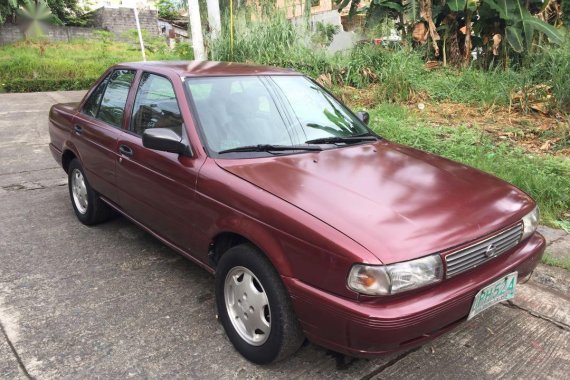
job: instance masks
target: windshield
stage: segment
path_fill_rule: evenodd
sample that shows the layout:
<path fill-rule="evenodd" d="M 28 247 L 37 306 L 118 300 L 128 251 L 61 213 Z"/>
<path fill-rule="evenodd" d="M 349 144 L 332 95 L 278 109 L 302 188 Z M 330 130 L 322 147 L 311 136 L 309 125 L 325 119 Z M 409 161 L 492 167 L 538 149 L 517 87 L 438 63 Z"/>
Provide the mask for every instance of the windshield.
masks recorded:
<path fill-rule="evenodd" d="M 185 81 L 193 100 L 202 131 L 204 142 L 210 151 L 217 153 L 237 150 L 235 148 L 265 146 L 264 154 L 271 150 L 266 146 L 281 146 L 281 153 L 295 151 L 291 149 L 286 150 L 282 147 L 299 146 L 323 139 L 340 138 L 365 135 L 370 133 L 367 127 L 344 106 L 319 86 L 304 76 L 236 76 L 234 77 L 215 77 L 189 78 Z"/>

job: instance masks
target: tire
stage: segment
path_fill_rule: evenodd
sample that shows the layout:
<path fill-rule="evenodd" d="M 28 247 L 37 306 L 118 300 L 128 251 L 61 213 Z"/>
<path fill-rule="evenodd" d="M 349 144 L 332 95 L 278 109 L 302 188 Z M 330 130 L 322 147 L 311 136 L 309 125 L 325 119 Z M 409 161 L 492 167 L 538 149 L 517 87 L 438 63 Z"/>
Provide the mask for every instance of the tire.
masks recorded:
<path fill-rule="evenodd" d="M 216 303 L 220 320 L 230 341 L 238 352 L 248 360 L 257 364 L 267 364 L 284 359 L 297 351 L 305 339 L 300 325 L 294 313 L 290 298 L 277 272 L 265 256 L 256 248 L 249 244 L 242 244 L 231 248 L 223 254 L 216 268 L 215 288 L 216 292 Z M 235 296 L 246 292 L 248 298 Z M 267 298 L 263 302 L 263 293 Z M 265 322 L 269 322 L 269 327 L 265 326 Z M 245 323 L 249 323 L 249 330 Z"/>
<path fill-rule="evenodd" d="M 100 199 L 98 193 L 92 189 L 88 182 L 83 169 L 78 159 L 76 158 L 70 162 L 68 169 L 68 187 L 71 202 L 75 213 L 80 222 L 86 225 L 94 225 L 106 221 L 111 217 L 113 213 L 109 206 Z"/>

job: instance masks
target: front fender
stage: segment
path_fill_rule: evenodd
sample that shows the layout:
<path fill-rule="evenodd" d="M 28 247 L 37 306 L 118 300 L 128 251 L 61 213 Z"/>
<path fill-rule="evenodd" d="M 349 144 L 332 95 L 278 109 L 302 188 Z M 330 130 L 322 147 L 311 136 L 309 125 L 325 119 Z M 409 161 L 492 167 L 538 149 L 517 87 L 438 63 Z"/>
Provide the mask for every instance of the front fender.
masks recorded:
<path fill-rule="evenodd" d="M 198 195 L 196 219 L 200 221 L 196 228 L 203 228 L 202 235 L 205 240 L 199 250 L 205 249 L 221 233 L 230 232 L 244 237 L 261 249 L 272 263 L 281 276 L 292 277 L 318 288 L 347 297 L 355 298 L 356 294 L 346 287 L 346 277 L 351 266 L 355 263 L 381 264 L 375 256 L 350 238 L 297 207 L 222 169 L 211 160 L 207 160 L 201 169 L 197 187 Z"/>

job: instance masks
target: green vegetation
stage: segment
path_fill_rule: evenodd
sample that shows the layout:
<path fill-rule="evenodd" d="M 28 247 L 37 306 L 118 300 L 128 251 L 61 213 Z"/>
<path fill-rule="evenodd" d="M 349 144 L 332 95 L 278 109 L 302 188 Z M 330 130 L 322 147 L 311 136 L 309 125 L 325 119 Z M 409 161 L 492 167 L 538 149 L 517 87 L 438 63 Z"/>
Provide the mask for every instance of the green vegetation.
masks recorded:
<path fill-rule="evenodd" d="M 542 258 L 542 262 L 548 265 L 559 267 L 568 270 L 570 270 L 570 258 L 560 258 L 552 256 L 548 254 L 548 247 L 546 253 Z"/>
<path fill-rule="evenodd" d="M 0 24 L 7 20 L 14 21 L 18 15 L 27 18 L 25 14 L 21 14 L 22 9 L 26 14 L 26 9 L 28 10 L 35 8 L 46 8 L 51 12 L 51 16 L 48 21 L 52 23 L 79 26 L 86 26 L 89 22 L 89 17 L 87 13 L 87 9 L 83 8 L 78 4 L 78 0 L 2 0 L 0 3 Z"/>
<path fill-rule="evenodd" d="M 469 128 L 461 125 L 456 127 L 449 126 L 433 127 L 413 114 L 404 106 L 393 104 L 383 104 L 371 110 L 371 125 L 377 133 L 390 140 L 424 150 L 464 163 L 495 175 L 515 185 L 531 195 L 538 203 L 541 210 L 542 221 L 551 225 L 557 225 L 556 220 L 563 220 L 570 207 L 570 162 L 567 158 L 548 156 L 536 156 L 526 153 L 523 149 L 508 143 L 498 143 L 486 132 L 476 128 Z"/>
<path fill-rule="evenodd" d="M 512 59 L 524 58 L 549 43 L 562 45 L 564 33 L 561 28 L 564 22 L 562 9 L 557 1 L 531 0 L 511 0 L 507 1 L 489 0 L 442 0 L 436 2 L 432 0 L 375 0 L 362 10 L 358 8 L 363 0 L 334 0 L 340 9 L 348 8 L 352 17 L 358 13 L 365 13 L 367 29 L 386 20 L 393 21 L 396 28 L 407 34 L 411 34 L 416 46 L 430 46 L 430 55 L 436 58 L 443 58 L 444 66 L 448 63 L 458 66 L 468 66 L 472 59 L 471 52 L 476 51 L 479 58 L 476 62 L 477 66 L 486 68 L 499 61 L 506 67 Z"/>
<path fill-rule="evenodd" d="M 141 60 L 141 54 L 133 44 L 114 42 L 107 33 L 102 32 L 98 41 L 90 41 L 78 40 L 71 43 L 49 43 L 43 40 L 25 41 L 15 44 L 0 47 L 0 91 L 22 92 L 87 89 L 107 68 L 116 63 Z M 162 49 L 147 52 L 148 60 L 164 60 L 181 59 L 177 54 L 168 52 Z"/>
<path fill-rule="evenodd" d="M 532 62 L 529 67 L 530 80 L 535 83 L 544 83 L 552 87 L 552 89 L 558 109 L 565 110 L 570 113 L 570 37 L 568 37 L 565 45 L 560 48 L 555 49 L 549 48 L 544 48 L 532 57 Z"/>
<path fill-rule="evenodd" d="M 233 49 L 227 22 L 220 38 L 212 45 L 209 58 L 217 60 L 258 63 L 293 68 L 315 78 L 320 78 L 326 86 L 351 86 L 362 89 L 372 84 L 378 84 L 377 102 L 405 102 L 415 99 L 455 102 L 487 107 L 516 105 L 526 112 L 531 102 L 544 101 L 548 108 L 557 108 L 564 112 L 570 112 L 570 41 L 562 46 L 545 46 L 535 53 L 527 55 L 526 63 L 508 69 L 501 66 L 485 69 L 473 65 L 466 68 L 440 67 L 434 70 L 428 70 L 425 65 L 424 52 L 405 45 L 395 50 L 386 49 L 371 45 L 359 45 L 348 51 L 332 55 L 310 45 L 302 35 L 303 31 L 296 28 L 276 11 L 255 22 L 237 22 L 234 30 Z M 536 95 L 535 86 L 548 86 L 542 93 Z"/>

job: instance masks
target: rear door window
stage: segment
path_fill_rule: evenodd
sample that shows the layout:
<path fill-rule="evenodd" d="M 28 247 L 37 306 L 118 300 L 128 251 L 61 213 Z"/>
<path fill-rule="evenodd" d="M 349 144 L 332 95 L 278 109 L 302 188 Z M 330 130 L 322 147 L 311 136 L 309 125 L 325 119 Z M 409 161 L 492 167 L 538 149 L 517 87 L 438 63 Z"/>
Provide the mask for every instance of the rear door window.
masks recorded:
<path fill-rule="evenodd" d="M 91 94 L 85 103 L 83 107 L 82 112 L 83 113 L 94 118 L 96 117 L 98 112 L 105 89 L 109 79 L 110 75 L 108 75 L 97 87 Z"/>
<path fill-rule="evenodd" d="M 134 78 L 135 72 L 134 70 L 129 70 L 122 69 L 118 70 L 115 70 L 109 77 L 102 96 L 100 100 L 100 104 L 94 117 L 111 125 L 118 128 L 121 127 L 125 106 L 130 88 Z M 99 88 L 98 88 L 93 94 L 94 96 Z"/>

